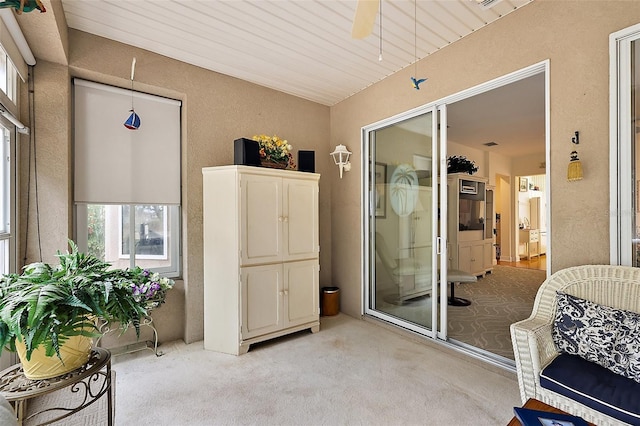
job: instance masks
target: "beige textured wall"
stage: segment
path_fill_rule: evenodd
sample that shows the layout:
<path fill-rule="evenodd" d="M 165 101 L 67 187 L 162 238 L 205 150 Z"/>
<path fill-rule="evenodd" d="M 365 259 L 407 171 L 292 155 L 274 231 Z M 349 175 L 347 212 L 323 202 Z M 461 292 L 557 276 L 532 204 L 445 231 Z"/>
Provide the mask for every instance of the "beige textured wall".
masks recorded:
<path fill-rule="evenodd" d="M 169 59 L 165 57 L 75 31 L 69 31 L 69 67 L 39 60 L 35 68 L 36 120 L 43 256 L 50 261 L 55 250 L 64 249 L 67 236 L 71 234 L 71 109 L 70 78 L 75 76 L 127 88 L 132 56 L 137 56 L 136 89 L 183 100 L 183 260 L 185 281 L 168 302 L 175 306 L 158 310 L 158 321 L 171 330 L 163 338 L 183 338 L 189 342 L 202 338 L 202 199 L 201 167 L 232 163 L 232 142 L 235 138 L 265 132 L 288 138 L 296 149 L 316 149 L 316 170 L 323 175 L 320 185 L 321 285 L 341 286 L 341 309 L 348 314 L 358 317 L 362 300 L 361 285 L 361 156 L 360 127 L 430 102 L 544 60 L 550 60 L 551 130 L 551 175 L 552 271 L 576 264 L 609 262 L 608 113 L 608 34 L 640 22 L 640 1 L 558 1 L 536 0 L 530 4 L 419 62 L 419 70 L 430 79 L 416 92 L 408 81 L 414 67 L 402 71 L 330 108 Z M 585 180 L 568 184 L 565 178 L 573 131 L 581 131 L 580 155 L 585 171 Z M 341 180 L 327 153 L 340 142 L 354 152 L 352 170 Z M 21 229 L 24 236 L 26 213 L 26 165 L 23 161 L 21 184 Z M 31 238 L 27 262 L 36 259 Z M 65 40 L 56 43 L 57 48 L 67 52 Z M 34 217 L 29 220 L 30 236 L 35 231 Z M 23 144 L 22 159 L 27 155 Z"/>
<path fill-rule="evenodd" d="M 328 107 L 230 77 L 212 72 L 129 46 L 77 31 L 69 30 L 69 67 L 39 61 L 35 68 L 38 163 L 41 205 L 46 204 L 46 210 L 41 209 L 41 227 L 44 241 L 43 253 L 50 254 L 59 249 L 64 250 L 67 236 L 71 235 L 72 178 L 70 117 L 71 105 L 71 77 L 77 77 L 128 88 L 132 57 L 137 58 L 134 89 L 182 100 L 183 104 L 182 154 L 183 234 L 183 279 L 170 294 L 166 305 L 153 314 L 162 340 L 182 339 L 188 342 L 203 339 L 203 302 L 202 167 L 233 164 L 233 141 L 240 137 L 250 137 L 258 133 L 276 134 L 293 144 L 295 157 L 299 149 L 316 150 L 316 172 L 326 175 L 335 171 L 329 156 L 329 111 Z M 331 190 L 330 179 L 322 177 L 320 181 L 320 247 L 329 248 L 331 230 L 330 198 Z M 321 250 L 321 286 L 329 280 L 331 268 L 331 250 Z M 28 225 L 33 229 L 33 219 Z M 29 261 L 35 258 L 32 252 Z"/>
<path fill-rule="evenodd" d="M 551 195 L 552 251 L 551 272 L 573 265 L 592 263 L 609 263 L 609 128 L 608 117 L 609 105 L 608 40 L 611 33 L 640 22 L 640 2 L 626 1 L 557 1 L 535 0 L 519 10 L 433 54 L 418 64 L 421 76 L 430 78 L 418 91 L 412 89 L 409 81 L 413 67 L 401 71 L 331 108 L 332 144 L 343 143 L 353 151 L 354 165 L 352 172 L 332 193 L 333 229 L 333 281 L 342 288 L 342 310 L 353 316 L 359 315 L 361 303 L 361 240 L 352 238 L 353 230 L 360 226 L 361 209 L 360 194 L 361 127 L 401 112 L 436 100 L 547 59 L 550 63 Z M 572 135 L 575 130 L 581 131 L 580 156 L 586 177 L 580 182 L 567 183 L 566 175 Z"/>
<path fill-rule="evenodd" d="M 18 262 L 23 260 L 26 240 L 26 263 L 40 260 L 40 252 L 44 262 L 56 262 L 55 252 L 67 250 L 67 240 L 71 233 L 71 190 L 69 177 L 71 164 L 70 125 L 71 106 L 70 101 L 70 81 L 67 67 L 43 61 L 33 68 L 34 81 L 33 103 L 37 106 L 38 112 L 35 122 L 28 122 L 28 113 L 22 113 L 23 120 L 32 130 L 32 136 L 20 135 L 20 163 L 19 217 L 20 229 L 18 248 Z M 27 90 L 23 87 L 21 111 L 28 110 L 26 98 Z M 30 137 L 36 137 L 36 143 L 30 145 Z"/>

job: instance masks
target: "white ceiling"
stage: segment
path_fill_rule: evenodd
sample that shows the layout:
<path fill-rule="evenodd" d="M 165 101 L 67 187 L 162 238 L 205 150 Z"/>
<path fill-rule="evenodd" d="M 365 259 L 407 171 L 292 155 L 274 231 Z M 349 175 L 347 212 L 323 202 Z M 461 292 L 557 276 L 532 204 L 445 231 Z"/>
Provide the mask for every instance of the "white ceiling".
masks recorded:
<path fill-rule="evenodd" d="M 382 61 L 378 60 L 380 45 L 380 18 L 379 14 L 371 36 L 361 40 L 351 39 L 351 27 L 357 0 L 62 0 L 65 16 L 69 27 L 148 50 L 185 62 L 330 106 L 339 102 L 426 56 L 476 31 L 533 0 L 497 0 L 488 8 L 471 0 L 382 0 Z M 479 149 L 493 150 L 508 156 L 544 152 L 544 101 L 544 78 L 534 78 L 452 104 L 448 112 L 450 140 Z M 482 143 L 496 141 L 498 147 L 486 148 Z M 139 61 L 136 67 L 145 67 Z"/>
<path fill-rule="evenodd" d="M 449 141 L 456 142 L 479 150 L 495 152 L 508 157 L 525 156 L 545 152 L 545 74 L 541 73 L 448 105 L 447 110 L 448 129 L 447 134 Z M 488 147 L 483 144 L 494 141 L 497 145 Z"/>
<path fill-rule="evenodd" d="M 531 0 L 500 0 L 495 2 L 487 9 L 473 0 L 382 0 L 382 61 L 378 61 L 380 42 L 380 15 L 376 21 L 372 35 L 362 40 L 351 39 L 351 27 L 357 0 L 66 0 L 62 0 L 65 16 L 69 27 L 118 41 L 218 72 L 331 106 L 412 63 L 472 33 L 522 6 Z"/>

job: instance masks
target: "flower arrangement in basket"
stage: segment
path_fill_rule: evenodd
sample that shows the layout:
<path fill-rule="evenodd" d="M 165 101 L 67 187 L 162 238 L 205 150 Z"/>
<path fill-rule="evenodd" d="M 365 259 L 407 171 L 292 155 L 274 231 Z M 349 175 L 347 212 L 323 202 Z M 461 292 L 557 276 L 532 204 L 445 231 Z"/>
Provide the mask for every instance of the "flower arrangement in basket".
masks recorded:
<path fill-rule="evenodd" d="M 155 272 L 151 272 L 147 269 L 143 269 L 138 266 L 132 269 L 112 270 L 116 276 L 116 282 L 124 287 L 129 286 L 131 290 L 132 296 L 134 301 L 143 307 L 148 315 L 152 309 L 156 308 L 162 304 L 167 296 L 167 291 L 173 288 L 174 281 L 166 277 L 161 277 L 159 273 Z"/>
<path fill-rule="evenodd" d="M 277 135 L 269 136 L 263 134 L 259 135 L 255 135 L 251 138 L 259 143 L 259 153 L 262 165 L 266 167 L 281 168 L 295 168 L 293 157 L 291 153 L 292 147 L 286 140 L 280 139 Z"/>
<path fill-rule="evenodd" d="M 165 302 L 166 292 L 173 287 L 174 281 L 165 277 L 161 277 L 159 273 L 150 271 L 136 266 L 134 269 L 130 269 L 118 271 L 118 274 L 122 276 L 122 283 L 129 283 L 133 297 L 133 299 L 144 307 L 148 314 L 152 309 L 156 308 Z"/>

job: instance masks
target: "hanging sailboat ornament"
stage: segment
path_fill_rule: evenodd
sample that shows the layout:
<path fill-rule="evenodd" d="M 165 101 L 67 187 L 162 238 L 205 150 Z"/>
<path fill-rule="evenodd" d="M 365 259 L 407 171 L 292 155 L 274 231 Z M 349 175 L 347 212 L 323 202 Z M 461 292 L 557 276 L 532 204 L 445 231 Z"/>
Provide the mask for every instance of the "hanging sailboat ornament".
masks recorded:
<path fill-rule="evenodd" d="M 127 120 L 125 121 L 124 126 L 129 129 L 132 130 L 136 130 L 139 128 L 140 124 L 140 117 L 135 113 L 134 109 L 131 109 L 130 112 L 131 113 Z"/>
<path fill-rule="evenodd" d="M 140 118 L 136 113 L 134 109 L 133 100 L 133 85 L 135 70 L 136 58 L 134 57 L 132 62 L 131 73 L 131 105 L 130 114 L 126 121 L 125 120 L 124 126 L 128 129 L 133 130 L 137 130 L 140 126 L 141 122 Z"/>

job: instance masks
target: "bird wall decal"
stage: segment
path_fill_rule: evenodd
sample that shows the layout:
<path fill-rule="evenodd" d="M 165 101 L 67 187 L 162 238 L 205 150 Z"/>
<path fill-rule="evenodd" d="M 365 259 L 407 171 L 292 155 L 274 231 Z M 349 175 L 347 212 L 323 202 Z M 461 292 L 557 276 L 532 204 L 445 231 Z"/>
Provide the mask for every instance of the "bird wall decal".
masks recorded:
<path fill-rule="evenodd" d="M 419 85 L 427 80 L 427 78 L 417 79 L 415 77 L 411 77 L 412 84 L 413 86 L 416 90 L 420 90 L 420 89 Z"/>
<path fill-rule="evenodd" d="M 40 0 L 4 0 L 4 2 L 0 2 L 0 8 L 12 8 L 16 9 L 16 14 L 21 14 L 24 12 L 30 12 L 37 9 L 42 13 L 47 12 L 44 6 Z"/>

